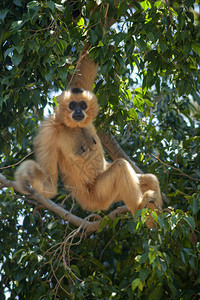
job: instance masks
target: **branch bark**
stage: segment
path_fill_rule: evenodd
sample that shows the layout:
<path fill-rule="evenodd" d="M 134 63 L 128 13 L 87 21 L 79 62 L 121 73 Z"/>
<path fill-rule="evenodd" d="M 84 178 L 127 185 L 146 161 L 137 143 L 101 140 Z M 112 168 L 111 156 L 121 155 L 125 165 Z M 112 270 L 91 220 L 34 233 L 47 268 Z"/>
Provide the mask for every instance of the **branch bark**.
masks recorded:
<path fill-rule="evenodd" d="M 99 132 L 98 130 L 98 134 L 105 149 L 108 153 L 112 159 L 113 161 L 119 158 L 123 158 L 129 162 L 135 171 L 135 172 L 139 174 L 143 174 L 143 171 L 130 159 L 117 142 L 113 135 L 111 133 L 107 133 L 101 134 L 100 130 Z"/>
<path fill-rule="evenodd" d="M 98 219 L 98 220 L 93 222 L 88 220 L 90 219 L 90 218 L 95 216 L 94 214 L 90 215 L 84 219 L 78 217 L 49 199 L 46 199 L 37 193 L 33 191 L 34 192 L 30 195 L 31 199 L 35 200 L 41 204 L 46 208 L 50 210 L 65 220 L 78 227 L 82 227 L 87 233 L 96 231 L 99 227 L 100 223 L 102 219 L 99 215 L 97 215 Z M 16 182 L 11 180 L 6 179 L 6 177 L 1 174 L 0 175 L 0 187 L 1 189 L 5 187 L 11 187 L 16 191 L 17 191 L 22 194 L 24 194 L 23 193 L 16 184 Z M 108 214 L 108 216 L 111 220 L 115 220 L 116 215 L 120 215 L 124 214 L 129 211 L 127 207 L 125 205 L 117 208 Z"/>

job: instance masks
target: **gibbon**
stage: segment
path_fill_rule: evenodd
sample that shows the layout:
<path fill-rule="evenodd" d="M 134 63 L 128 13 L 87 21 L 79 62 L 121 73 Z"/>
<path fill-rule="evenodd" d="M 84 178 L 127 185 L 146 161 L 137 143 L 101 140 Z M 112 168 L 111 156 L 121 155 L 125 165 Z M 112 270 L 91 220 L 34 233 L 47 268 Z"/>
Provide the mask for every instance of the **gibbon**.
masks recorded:
<path fill-rule="evenodd" d="M 15 172 L 15 179 L 20 189 L 25 195 L 30 194 L 33 189 L 46 198 L 54 197 L 57 193 L 58 170 L 65 186 L 72 194 L 84 209 L 91 211 L 100 210 L 107 210 L 112 203 L 122 200 L 127 206 L 130 211 L 134 215 L 137 210 L 146 207 L 150 207 L 155 210 L 157 206 L 162 207 L 161 193 L 157 178 L 152 174 L 137 174 L 126 160 L 120 158 L 111 163 L 105 160 L 103 148 L 92 121 L 97 117 L 99 108 L 96 96 L 91 92 L 96 73 L 97 66 L 88 56 L 85 49 L 81 54 L 83 58 L 78 65 L 79 71 L 72 81 L 71 88 L 63 92 L 58 98 L 58 106 L 56 107 L 54 115 L 43 121 L 38 133 L 34 141 L 34 147 L 37 161 L 29 160 L 22 162 Z M 148 220 L 147 225 L 152 228 L 152 220 Z"/>

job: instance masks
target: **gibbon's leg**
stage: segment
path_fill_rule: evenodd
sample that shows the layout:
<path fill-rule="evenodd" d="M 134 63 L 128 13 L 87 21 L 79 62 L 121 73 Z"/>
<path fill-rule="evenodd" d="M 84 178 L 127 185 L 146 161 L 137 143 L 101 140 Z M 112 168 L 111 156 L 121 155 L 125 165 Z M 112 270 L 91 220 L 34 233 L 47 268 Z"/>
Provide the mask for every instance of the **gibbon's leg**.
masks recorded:
<path fill-rule="evenodd" d="M 133 169 L 127 161 L 123 159 L 118 159 L 112 163 L 102 174 L 98 176 L 94 185 L 89 189 L 88 193 L 84 193 L 79 190 L 75 196 L 80 203 L 84 208 L 92 211 L 97 210 L 104 210 L 108 209 L 111 204 L 118 201 L 123 200 L 133 215 L 134 215 L 140 204 L 142 197 L 141 188 L 140 190 L 139 181 L 137 175 Z"/>
<path fill-rule="evenodd" d="M 55 196 L 57 193 L 57 173 L 52 176 L 51 176 L 45 173 L 45 172 L 40 166 L 38 163 L 32 160 L 27 160 L 21 164 L 20 165 L 17 169 L 15 173 L 15 180 L 19 188 L 25 195 L 29 195 L 35 191 L 42 195 L 43 197 L 48 198 Z"/>

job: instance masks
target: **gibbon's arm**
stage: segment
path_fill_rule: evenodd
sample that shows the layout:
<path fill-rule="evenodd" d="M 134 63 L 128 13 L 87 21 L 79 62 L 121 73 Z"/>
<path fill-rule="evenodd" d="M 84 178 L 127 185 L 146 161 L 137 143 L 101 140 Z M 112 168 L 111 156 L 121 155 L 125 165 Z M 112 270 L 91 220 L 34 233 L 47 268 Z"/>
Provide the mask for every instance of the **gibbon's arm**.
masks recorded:
<path fill-rule="evenodd" d="M 34 145 L 36 156 L 36 160 L 45 173 L 46 177 L 43 183 L 43 189 L 42 193 L 45 198 L 50 198 L 57 194 L 58 167 L 58 149 L 59 133 L 58 128 L 56 129 L 54 124 L 51 119 L 47 119 L 49 120 L 44 121 L 41 126 L 37 135 L 34 141 Z"/>
<path fill-rule="evenodd" d="M 56 139 L 57 133 L 54 127 L 53 127 L 51 119 L 43 122 L 38 134 L 34 141 L 35 150 L 36 156 L 36 162 L 32 160 L 27 160 L 20 164 L 15 173 L 15 180 L 19 187 L 26 195 L 31 193 L 33 188 L 34 190 L 46 198 L 54 197 L 57 193 L 57 188 L 58 172 L 57 167 L 58 155 L 57 144 Z"/>
<path fill-rule="evenodd" d="M 74 78 L 72 79 L 71 88 L 80 88 L 91 91 L 93 90 L 93 85 L 96 75 L 98 66 L 95 62 L 90 59 L 87 53 L 87 51 L 89 48 L 89 44 L 86 44 L 82 51 L 81 52 L 79 57 L 79 61 L 77 65 L 77 67 L 78 71 L 75 74 Z"/>

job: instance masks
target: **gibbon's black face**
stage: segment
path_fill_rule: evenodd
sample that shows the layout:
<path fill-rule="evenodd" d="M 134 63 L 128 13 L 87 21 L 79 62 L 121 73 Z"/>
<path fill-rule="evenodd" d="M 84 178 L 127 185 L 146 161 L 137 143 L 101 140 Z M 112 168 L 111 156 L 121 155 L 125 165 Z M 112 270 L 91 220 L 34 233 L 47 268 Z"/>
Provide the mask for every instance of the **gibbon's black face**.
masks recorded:
<path fill-rule="evenodd" d="M 72 117 L 74 120 L 79 121 L 83 120 L 85 116 L 86 115 L 82 112 L 87 109 L 87 105 L 85 101 L 83 100 L 79 102 L 78 102 L 74 100 L 72 100 L 69 104 L 69 109 L 73 112 Z"/>
<path fill-rule="evenodd" d="M 82 112 L 88 108 L 87 104 L 84 100 L 78 101 L 72 100 L 69 104 L 68 106 L 71 111 L 73 112 L 72 117 L 75 121 L 80 121 L 84 119 L 85 118 L 85 114 Z M 83 89 L 77 88 L 73 88 L 72 91 L 72 93 L 76 95 L 77 94 L 81 94 L 83 93 Z"/>
<path fill-rule="evenodd" d="M 99 110 L 97 98 L 95 96 L 92 92 L 79 88 L 73 88 L 63 92 L 58 98 L 58 102 L 59 104 L 56 110 L 56 116 L 58 121 L 63 124 L 70 128 L 81 128 L 85 127 L 92 122 L 97 115 Z"/>

